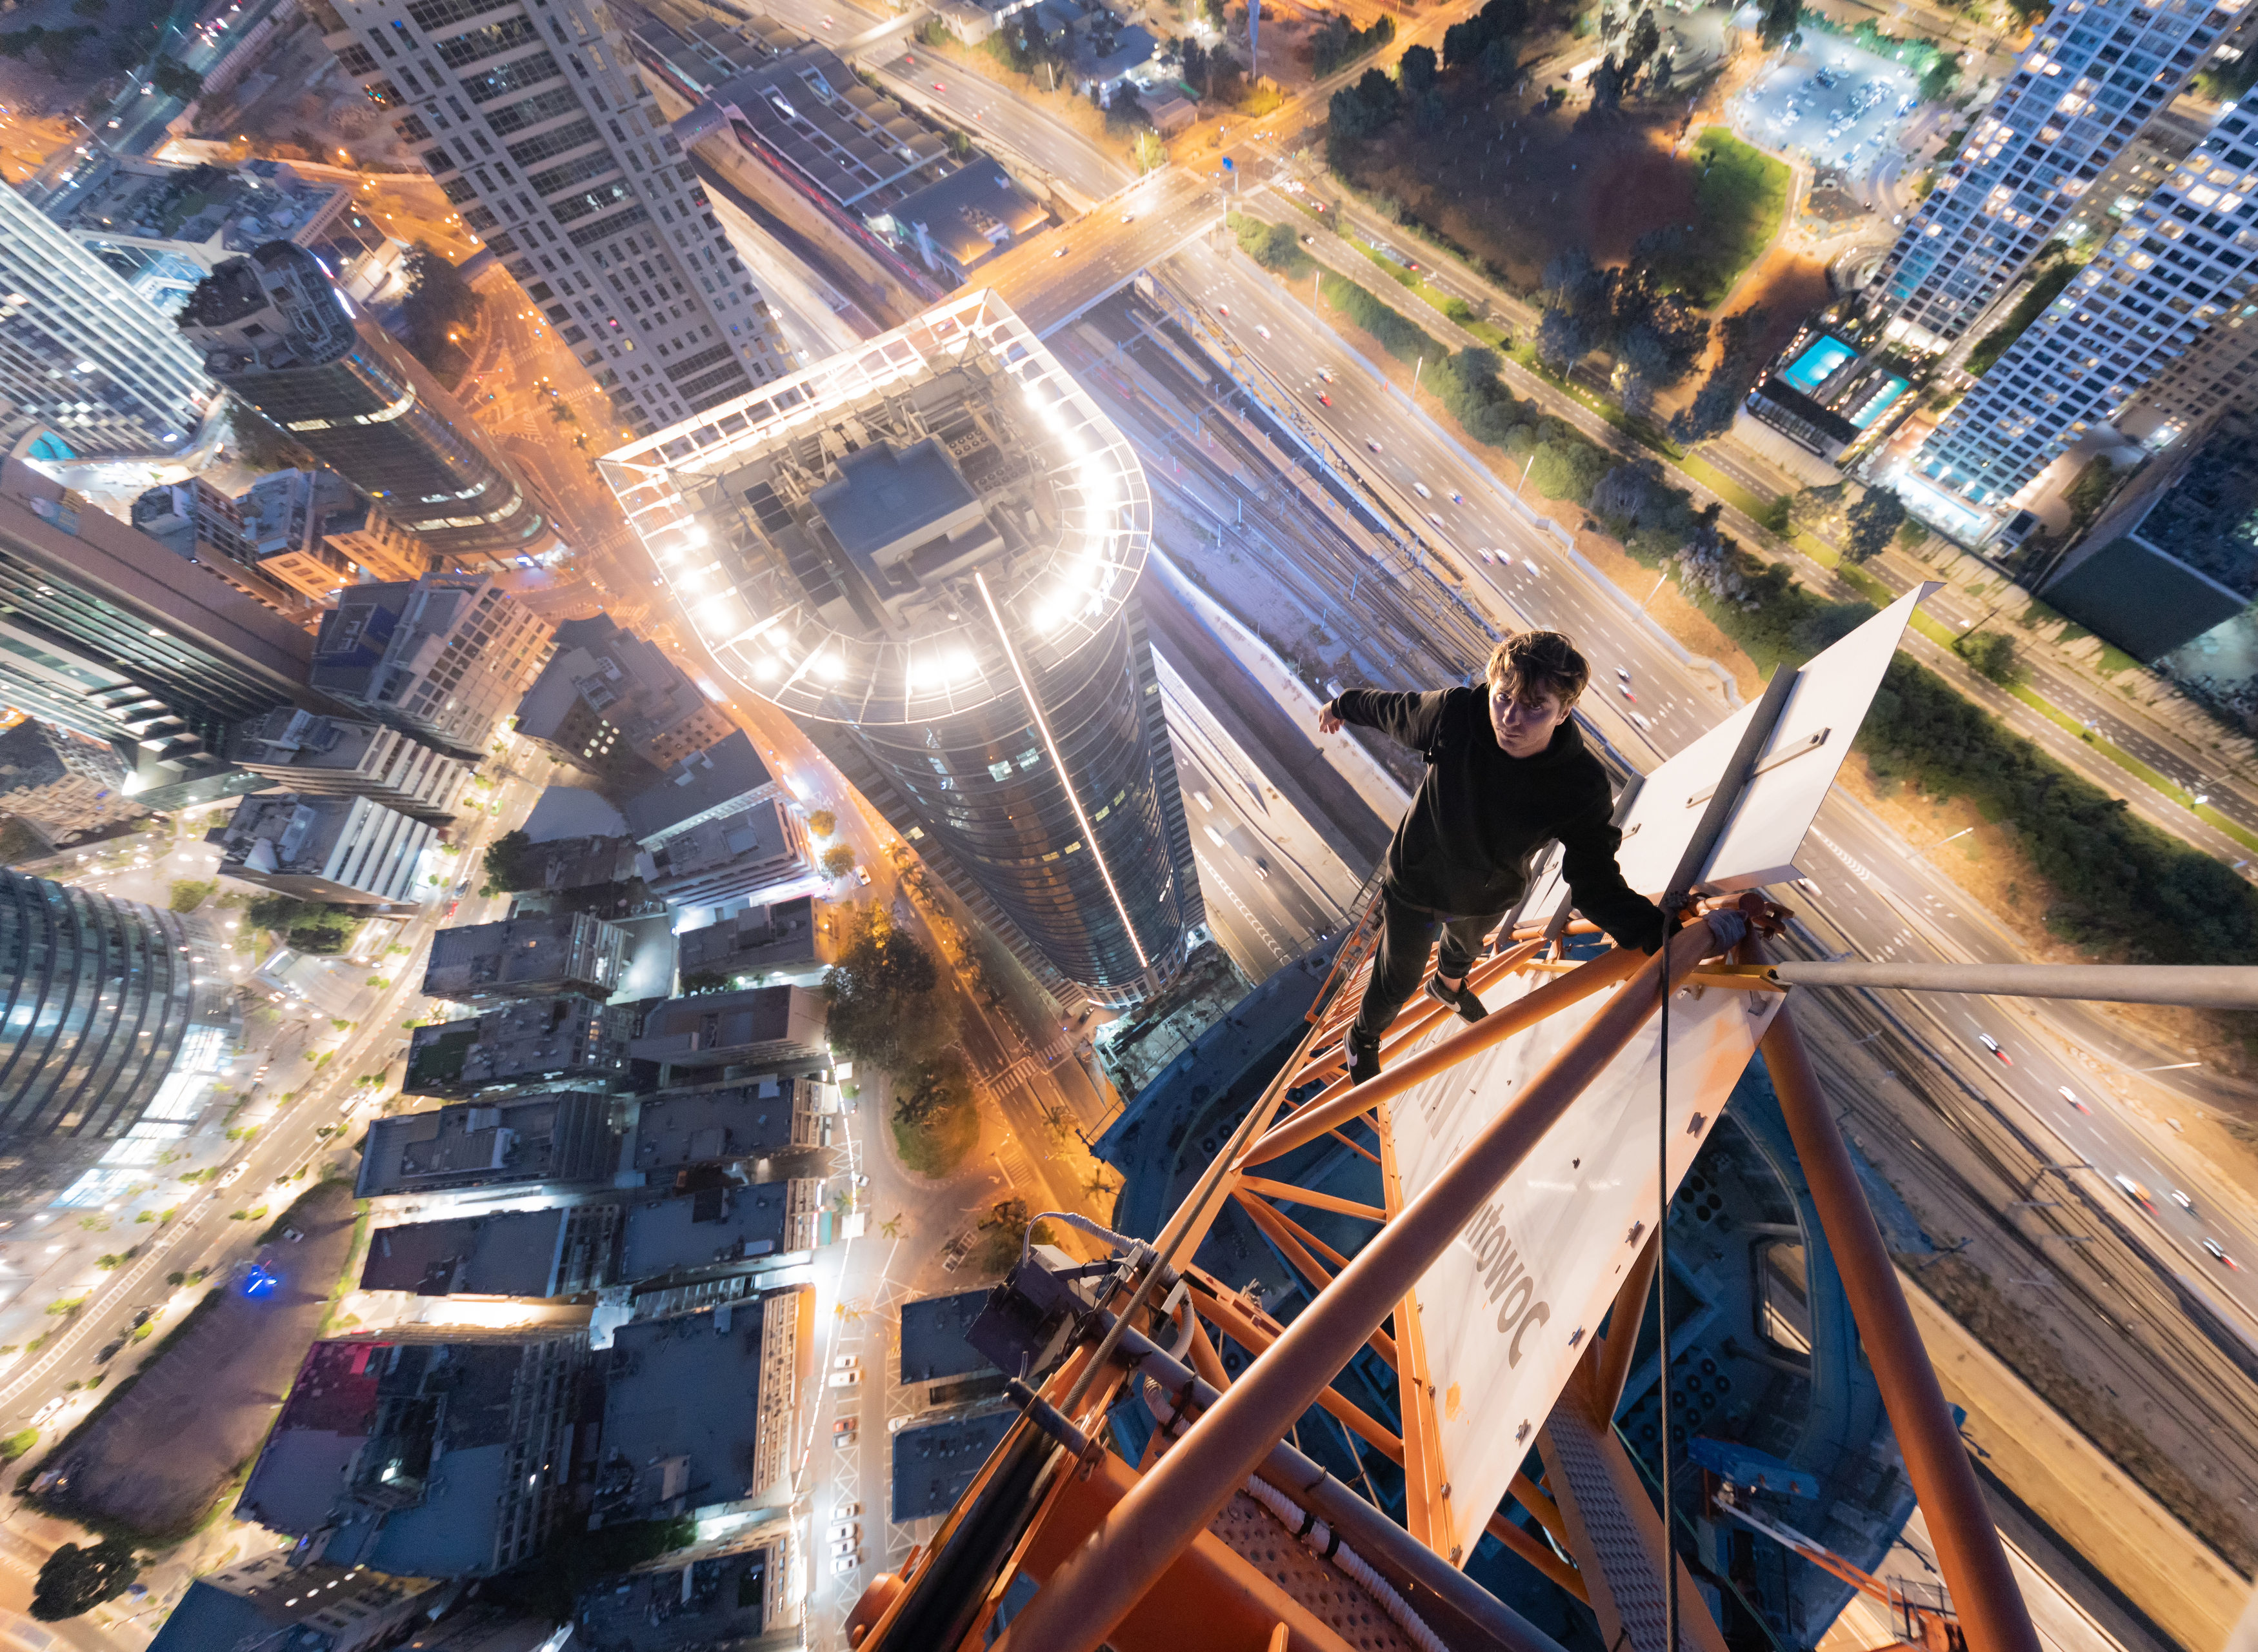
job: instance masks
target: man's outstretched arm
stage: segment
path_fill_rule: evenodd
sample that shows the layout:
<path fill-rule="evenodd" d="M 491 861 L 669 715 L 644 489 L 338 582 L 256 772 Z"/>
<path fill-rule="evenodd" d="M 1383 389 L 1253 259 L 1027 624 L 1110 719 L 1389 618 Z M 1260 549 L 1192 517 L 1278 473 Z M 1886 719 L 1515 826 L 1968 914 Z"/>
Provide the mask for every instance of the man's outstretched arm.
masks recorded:
<path fill-rule="evenodd" d="M 1431 744 L 1449 690 L 1420 693 L 1347 689 L 1318 711 L 1317 732 L 1330 735 L 1346 724 L 1370 727 L 1415 749 L 1424 750 Z"/>
<path fill-rule="evenodd" d="M 1629 887 L 1616 861 L 1622 834 L 1611 820 L 1611 805 L 1602 801 L 1599 807 L 1579 817 L 1559 833 L 1565 853 L 1563 870 L 1577 908 L 1622 947 L 1637 948 L 1651 954 L 1658 949 L 1668 933 L 1665 917 L 1653 902 Z"/>

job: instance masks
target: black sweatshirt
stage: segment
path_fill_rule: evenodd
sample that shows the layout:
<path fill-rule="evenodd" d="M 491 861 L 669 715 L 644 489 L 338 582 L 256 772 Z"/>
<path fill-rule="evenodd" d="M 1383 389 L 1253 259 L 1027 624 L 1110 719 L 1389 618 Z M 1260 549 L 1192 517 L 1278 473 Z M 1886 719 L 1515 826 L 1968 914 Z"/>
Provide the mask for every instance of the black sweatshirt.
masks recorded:
<path fill-rule="evenodd" d="M 1620 944 L 1651 950 L 1663 939 L 1665 922 L 1658 908 L 1627 886 L 1615 862 L 1622 834 L 1611 822 L 1613 798 L 1606 771 L 1585 745 L 1573 720 L 1563 720 L 1545 751 L 1527 759 L 1509 756 L 1496 741 L 1484 690 L 1462 687 L 1422 693 L 1353 690 L 1338 694 L 1330 707 L 1343 721 L 1376 729 L 1428 756 L 1426 773 L 1388 852 L 1385 877 L 1387 892 L 1404 904 L 1445 917 L 1495 916 L 1506 911 L 1522 897 L 1537 850 L 1556 837 L 1566 849 L 1565 872 L 1577 907 Z"/>

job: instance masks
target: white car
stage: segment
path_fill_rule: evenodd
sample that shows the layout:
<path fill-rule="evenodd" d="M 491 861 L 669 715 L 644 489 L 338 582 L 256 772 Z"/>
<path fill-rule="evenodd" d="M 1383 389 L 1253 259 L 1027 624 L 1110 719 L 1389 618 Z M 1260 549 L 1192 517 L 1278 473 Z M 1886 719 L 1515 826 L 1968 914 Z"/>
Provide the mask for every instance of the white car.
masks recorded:
<path fill-rule="evenodd" d="M 843 1542 L 832 1544 L 831 1552 L 834 1557 L 859 1557 L 859 1544 L 852 1542 Z"/>
<path fill-rule="evenodd" d="M 835 1371 L 829 1376 L 828 1386 L 834 1389 L 852 1388 L 860 1385 L 863 1373 L 858 1370 L 850 1369 L 843 1371 Z"/>
<path fill-rule="evenodd" d="M 1272 336 L 1267 326 L 1258 323 L 1254 329 L 1259 336 L 1266 341 L 1271 340 Z"/>
<path fill-rule="evenodd" d="M 849 1521 L 833 1525 L 828 1530 L 826 1540 L 834 1542 L 851 1542 L 859 1539 L 859 1523 Z"/>
<path fill-rule="evenodd" d="M 2183 1190 L 2174 1188 L 2169 1193 L 2174 1202 L 2188 1212 L 2192 1213 L 2194 1209 L 2191 1197 Z"/>
<path fill-rule="evenodd" d="M 832 1564 L 832 1570 L 834 1575 L 850 1574 L 859 1569 L 859 1555 L 848 1555 L 834 1558 Z"/>
<path fill-rule="evenodd" d="M 247 1173 L 249 1167 L 247 1160 L 242 1160 L 229 1168 L 218 1180 L 217 1186 L 224 1188 L 232 1185 Z"/>
<path fill-rule="evenodd" d="M 1213 806 L 1211 798 L 1203 789 L 1193 788 L 1192 796 L 1203 810 L 1210 810 Z"/>
<path fill-rule="evenodd" d="M 856 1369 L 859 1365 L 859 1357 L 853 1354 L 842 1354 L 834 1358 L 833 1366 L 834 1371 L 844 1371 Z"/>
<path fill-rule="evenodd" d="M 1428 486 L 1422 482 L 1416 481 L 1412 485 L 1415 492 L 1423 499 L 1431 499 L 1433 495 Z"/>
<path fill-rule="evenodd" d="M 860 1511 L 859 1501 L 849 1500 L 837 1505 L 833 1511 L 834 1519 L 839 1521 L 852 1521 L 859 1518 Z"/>
<path fill-rule="evenodd" d="M 1491 550 L 1485 548 L 1478 548 L 1477 554 L 1484 564 L 1495 564 L 1495 558 Z"/>

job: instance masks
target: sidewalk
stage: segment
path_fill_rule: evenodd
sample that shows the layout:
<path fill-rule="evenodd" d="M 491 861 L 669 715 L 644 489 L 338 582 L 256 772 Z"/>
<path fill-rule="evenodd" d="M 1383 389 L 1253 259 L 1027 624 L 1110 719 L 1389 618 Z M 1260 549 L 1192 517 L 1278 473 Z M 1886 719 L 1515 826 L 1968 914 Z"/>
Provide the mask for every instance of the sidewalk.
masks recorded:
<path fill-rule="evenodd" d="M 1966 1410 L 1963 1433 L 1985 1470 L 2148 1616 L 2191 1652 L 2212 1652 L 2222 1647 L 2250 1594 L 2250 1585 L 2142 1488 L 2135 1484 L 1921 1290 L 1914 1279 L 1901 1273 L 1907 1299 L 1948 1401 Z"/>

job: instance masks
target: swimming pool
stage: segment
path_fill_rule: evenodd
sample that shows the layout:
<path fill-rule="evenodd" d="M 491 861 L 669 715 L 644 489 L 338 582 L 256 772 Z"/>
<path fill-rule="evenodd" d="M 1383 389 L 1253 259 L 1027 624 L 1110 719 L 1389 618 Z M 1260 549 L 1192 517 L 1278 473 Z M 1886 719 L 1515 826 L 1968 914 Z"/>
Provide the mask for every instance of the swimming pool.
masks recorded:
<path fill-rule="evenodd" d="M 1908 387 L 1907 380 L 1892 376 L 1883 382 L 1878 390 L 1869 395 L 1864 406 L 1850 416 L 1850 422 L 1854 428 L 1863 430 L 1871 427 Z"/>
<path fill-rule="evenodd" d="M 1822 335 L 1781 374 L 1790 385 L 1807 394 L 1814 393 L 1823 381 L 1857 355 L 1853 348 L 1831 336 Z"/>

